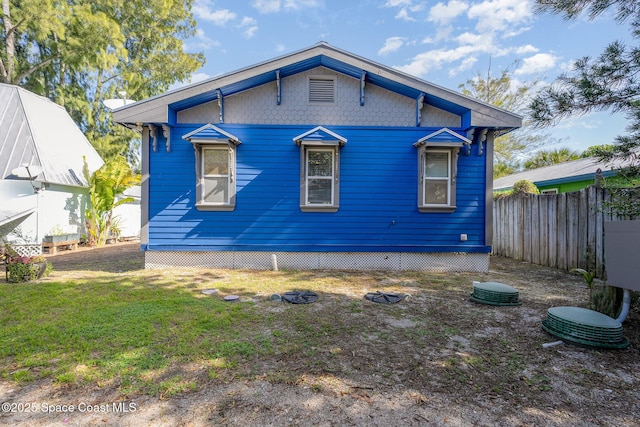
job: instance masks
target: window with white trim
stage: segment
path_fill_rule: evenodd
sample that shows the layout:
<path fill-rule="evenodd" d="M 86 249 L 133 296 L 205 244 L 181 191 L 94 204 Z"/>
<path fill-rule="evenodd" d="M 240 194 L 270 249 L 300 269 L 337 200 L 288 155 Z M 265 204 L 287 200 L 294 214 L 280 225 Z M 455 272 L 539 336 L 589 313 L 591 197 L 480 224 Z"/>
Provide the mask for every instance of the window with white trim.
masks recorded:
<path fill-rule="evenodd" d="M 435 148 L 437 147 L 422 147 L 419 151 L 419 166 L 418 207 L 420 212 L 451 212 L 455 210 L 456 206 L 456 186 L 457 160 L 459 148 L 455 147 Z"/>
<path fill-rule="evenodd" d="M 301 181 L 300 204 L 301 210 L 309 212 L 336 212 L 339 207 L 339 147 L 337 144 L 324 146 L 320 145 L 312 145 L 302 144 L 301 149 Z"/>
<path fill-rule="evenodd" d="M 334 189 L 335 166 L 335 148 L 321 148 L 307 147 L 305 151 L 306 155 L 305 165 L 306 169 L 305 174 L 306 187 L 305 198 L 305 205 L 334 205 L 335 187 Z"/>
<path fill-rule="evenodd" d="M 197 193 L 196 207 L 200 210 L 233 210 L 235 207 L 235 144 L 229 143 L 209 143 L 205 144 L 193 144 L 196 151 L 196 168 L 197 172 L 196 195 Z"/>
<path fill-rule="evenodd" d="M 300 148 L 300 209 L 305 212 L 338 212 L 340 199 L 340 155 L 341 147 L 346 144 L 347 139 L 321 126 L 318 126 L 292 139 Z"/>

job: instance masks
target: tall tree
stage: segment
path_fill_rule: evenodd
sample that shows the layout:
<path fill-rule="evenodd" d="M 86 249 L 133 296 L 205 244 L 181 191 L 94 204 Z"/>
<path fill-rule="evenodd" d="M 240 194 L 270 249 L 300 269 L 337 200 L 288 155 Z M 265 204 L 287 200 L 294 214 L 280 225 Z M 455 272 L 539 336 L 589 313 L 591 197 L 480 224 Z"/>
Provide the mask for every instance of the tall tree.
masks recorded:
<path fill-rule="evenodd" d="M 513 84 L 509 69 L 503 70 L 499 77 L 493 77 L 490 68 L 486 75 L 479 74 L 458 86 L 462 93 L 498 107 L 520 114 L 524 116 L 526 112 L 527 101 L 537 81 L 526 82 L 518 86 Z M 522 160 L 528 152 L 554 141 L 549 135 L 533 129 L 526 115 L 522 128 L 496 138 L 494 144 L 494 178 L 511 174 L 520 169 Z"/>
<path fill-rule="evenodd" d="M 559 76 L 553 85 L 540 92 L 532 101 L 529 106 L 533 120 L 539 127 L 551 126 L 568 117 L 585 114 L 596 111 L 608 111 L 625 114 L 630 122 L 625 135 L 618 136 L 610 147 L 606 145 L 594 152 L 597 156 L 606 161 L 616 158 L 635 159 L 640 140 L 640 48 L 636 46 L 626 46 L 622 41 L 612 41 L 597 58 L 584 57 L 574 62 L 573 70 Z M 592 20 L 608 10 L 612 10 L 619 23 L 630 23 L 631 34 L 636 44 L 640 36 L 640 0 L 535 0 L 538 12 L 549 12 L 559 14 L 569 21 L 585 14 Z M 637 167 L 626 170 L 635 173 L 640 173 Z"/>
<path fill-rule="evenodd" d="M 191 13 L 192 0 L 99 0 L 89 1 L 59 0 L 2 0 L 2 27 L 0 31 L 0 81 L 18 85 L 45 96 L 65 107 L 104 159 L 127 153 L 131 143 L 137 139 L 137 134 L 112 124 L 108 112 L 101 102 L 105 99 L 120 97 L 119 92 L 126 92 L 127 98 L 142 99 L 165 91 L 173 83 L 185 80 L 204 63 L 203 55 L 186 53 L 184 49 L 184 40 L 194 35 L 196 24 Z"/>
<path fill-rule="evenodd" d="M 525 169 L 534 169 L 546 166 L 549 166 L 566 162 L 579 159 L 582 157 L 580 153 L 571 150 L 567 148 L 559 148 L 561 149 L 547 150 L 538 150 L 535 154 L 525 161 L 524 165 Z"/>

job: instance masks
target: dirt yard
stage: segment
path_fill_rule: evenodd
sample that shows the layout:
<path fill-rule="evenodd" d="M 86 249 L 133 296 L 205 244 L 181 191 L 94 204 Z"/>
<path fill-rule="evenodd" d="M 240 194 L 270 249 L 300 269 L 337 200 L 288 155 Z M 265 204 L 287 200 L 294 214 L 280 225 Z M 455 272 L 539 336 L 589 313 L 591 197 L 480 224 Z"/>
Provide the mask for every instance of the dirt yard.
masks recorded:
<path fill-rule="evenodd" d="M 635 305 L 623 327 L 631 346 L 623 350 L 602 350 L 566 344 L 543 348 L 543 344 L 558 340 L 540 329 L 548 307 L 564 305 L 586 306 L 587 290 L 582 278 L 565 272 L 502 258 L 493 258 L 488 274 L 458 274 L 459 283 L 454 286 L 435 277 L 427 286 L 383 272 L 354 272 L 364 286 L 330 289 L 316 302 L 303 307 L 270 301 L 264 296 L 255 298 L 255 307 L 266 315 L 288 310 L 310 310 L 318 323 L 331 322 L 352 333 L 326 337 L 325 344 L 305 354 L 291 352 L 249 361 L 237 368 L 239 375 L 210 379 L 199 365 L 176 367 L 197 380 L 198 389 L 171 397 L 121 396 L 113 388 L 96 385 L 90 388 L 58 387 L 49 381 L 33 382 L 21 387 L 0 379 L 0 402 L 43 402 L 60 405 L 89 402 L 96 411 L 8 414 L 0 412 L 0 425 L 41 426 L 55 425 L 76 426 L 397 426 L 640 426 L 640 313 Z M 143 265 L 137 242 L 50 256 L 57 280 L 107 272 L 124 273 L 141 269 Z M 516 307 L 494 307 L 469 302 L 472 280 L 501 282 L 518 288 L 523 304 Z M 363 288 L 372 289 L 382 286 L 401 290 L 410 297 L 394 305 L 374 304 L 359 297 Z M 101 410 L 99 405 L 125 400 L 128 411 Z M 282 324 L 279 335 L 288 336 L 287 325 Z M 309 272 L 330 276 L 332 272 Z"/>

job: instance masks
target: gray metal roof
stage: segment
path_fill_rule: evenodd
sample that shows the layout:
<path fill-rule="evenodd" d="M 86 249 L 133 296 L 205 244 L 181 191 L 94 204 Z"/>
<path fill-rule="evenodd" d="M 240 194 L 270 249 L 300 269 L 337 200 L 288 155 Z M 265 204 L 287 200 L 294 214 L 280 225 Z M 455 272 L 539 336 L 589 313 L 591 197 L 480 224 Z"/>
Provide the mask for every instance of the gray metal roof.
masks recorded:
<path fill-rule="evenodd" d="M 569 182 L 579 181 L 594 178 L 599 168 L 605 176 L 613 174 L 615 170 L 621 167 L 625 167 L 629 162 L 616 161 L 611 163 L 607 163 L 599 162 L 597 158 L 589 157 L 554 165 L 528 170 L 503 177 L 494 180 L 493 185 L 494 190 L 504 190 L 512 188 L 515 182 L 522 180 L 527 180 L 539 186 L 551 185 Z"/>
<path fill-rule="evenodd" d="M 17 86 L 0 83 L 0 179 L 15 178 L 12 174 L 12 170 L 25 164 L 42 167 L 42 173 L 37 177 L 37 181 L 73 186 L 88 186 L 83 176 L 83 156 L 85 157 L 90 171 L 96 171 L 104 162 L 63 107 L 56 104 L 44 97 L 39 96 Z"/>
<path fill-rule="evenodd" d="M 23 221 L 30 215 L 35 211 L 35 208 L 30 208 L 23 211 L 18 212 L 12 211 L 0 211 L 0 237 L 4 237 L 10 233 Z"/>

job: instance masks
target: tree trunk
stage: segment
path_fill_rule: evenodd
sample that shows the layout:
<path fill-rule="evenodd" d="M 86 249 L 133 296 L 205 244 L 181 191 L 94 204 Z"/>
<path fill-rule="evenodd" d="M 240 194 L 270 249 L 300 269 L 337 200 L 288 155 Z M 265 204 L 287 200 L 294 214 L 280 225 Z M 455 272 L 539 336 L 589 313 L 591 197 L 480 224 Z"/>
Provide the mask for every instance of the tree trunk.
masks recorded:
<path fill-rule="evenodd" d="M 3 10 L 3 21 L 5 29 L 6 64 L 4 64 L 0 58 L 0 73 L 2 73 L 2 78 L 5 83 L 12 83 L 12 79 L 14 74 L 15 62 L 15 36 L 14 27 L 12 26 L 10 12 L 10 4 L 9 0 L 3 0 L 2 8 Z"/>

